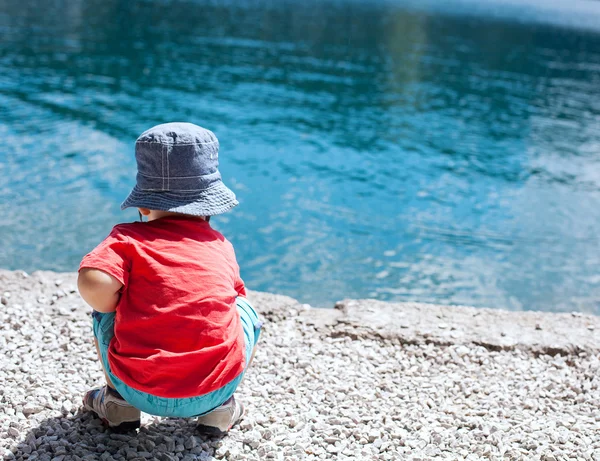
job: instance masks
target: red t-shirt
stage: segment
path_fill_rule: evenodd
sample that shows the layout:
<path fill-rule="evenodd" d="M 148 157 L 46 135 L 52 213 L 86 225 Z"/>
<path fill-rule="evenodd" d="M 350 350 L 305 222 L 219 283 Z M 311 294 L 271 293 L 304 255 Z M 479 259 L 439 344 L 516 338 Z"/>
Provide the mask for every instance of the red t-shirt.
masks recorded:
<path fill-rule="evenodd" d="M 245 289 L 231 243 L 205 221 L 185 216 L 170 216 L 148 222 L 127 223 L 115 226 L 109 236 L 81 261 L 80 268 L 95 268 L 110 274 L 124 285 L 116 313 L 114 329 L 115 335 L 110 344 L 108 357 L 112 372 L 130 387 L 159 397 L 180 398 L 204 395 L 227 384 L 242 372 L 245 364 L 245 352 L 243 332 L 236 306 L 236 296 L 245 294 Z"/>

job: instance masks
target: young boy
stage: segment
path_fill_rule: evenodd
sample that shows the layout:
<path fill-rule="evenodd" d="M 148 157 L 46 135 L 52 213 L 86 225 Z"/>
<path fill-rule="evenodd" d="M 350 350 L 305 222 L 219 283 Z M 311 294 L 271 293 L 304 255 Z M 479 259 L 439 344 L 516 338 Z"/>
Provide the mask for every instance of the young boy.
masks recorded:
<path fill-rule="evenodd" d="M 168 417 L 199 417 L 198 426 L 201 431 L 217 435 L 226 432 L 243 417 L 244 409 L 232 396 L 251 361 L 260 331 L 258 316 L 245 297 L 246 293 L 232 245 L 208 224 L 210 217 L 228 211 L 238 204 L 233 192 L 223 184 L 218 168 L 218 140 L 212 132 L 190 123 L 170 123 L 152 127 L 136 140 L 137 184 L 120 208 L 136 207 L 149 221 L 115 225 L 109 236 L 81 261 L 78 282 L 80 294 L 93 309 L 93 328 L 98 354 L 104 369 L 107 385 L 87 392 L 83 399 L 85 408 L 96 413 L 109 427 L 119 430 L 129 430 L 140 426 L 140 410 L 154 415 Z"/>

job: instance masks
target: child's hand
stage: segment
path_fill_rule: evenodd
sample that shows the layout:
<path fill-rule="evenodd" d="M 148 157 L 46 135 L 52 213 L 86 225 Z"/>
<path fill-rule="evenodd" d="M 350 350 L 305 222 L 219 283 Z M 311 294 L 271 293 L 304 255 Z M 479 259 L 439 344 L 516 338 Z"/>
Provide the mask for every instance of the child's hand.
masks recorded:
<path fill-rule="evenodd" d="M 107 273 L 97 269 L 88 268 L 84 268 L 80 270 L 78 278 L 78 286 L 79 292 L 82 297 L 94 310 L 104 313 L 114 312 L 118 304 L 120 297 L 120 291 L 123 286 L 117 279 Z"/>

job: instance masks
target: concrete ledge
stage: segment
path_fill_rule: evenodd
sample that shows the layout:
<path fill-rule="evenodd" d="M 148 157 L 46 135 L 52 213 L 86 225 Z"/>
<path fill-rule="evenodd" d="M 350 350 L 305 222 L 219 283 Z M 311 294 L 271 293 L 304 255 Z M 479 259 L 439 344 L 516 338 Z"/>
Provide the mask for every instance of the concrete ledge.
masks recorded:
<path fill-rule="evenodd" d="M 491 350 L 504 350 L 521 349 L 537 353 L 566 355 L 584 351 L 594 353 L 600 351 L 600 318 L 579 313 L 565 314 L 527 311 L 519 312 L 458 306 L 445 306 L 415 303 L 387 303 L 369 299 L 365 300 L 345 300 L 337 304 L 336 308 L 342 312 L 335 329 L 337 334 L 347 334 L 351 336 L 379 337 L 409 343 L 432 343 L 440 345 L 463 344 L 476 344 Z"/>

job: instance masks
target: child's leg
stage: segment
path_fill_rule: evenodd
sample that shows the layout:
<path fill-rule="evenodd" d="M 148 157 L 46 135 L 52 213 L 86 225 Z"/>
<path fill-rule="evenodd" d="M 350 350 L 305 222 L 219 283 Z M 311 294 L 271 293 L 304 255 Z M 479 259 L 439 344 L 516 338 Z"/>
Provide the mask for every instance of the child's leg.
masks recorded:
<path fill-rule="evenodd" d="M 102 341 L 103 348 L 107 348 L 114 334 L 114 318 L 115 314 L 113 313 L 106 314 L 95 311 L 92 312 L 94 341 L 99 361 L 105 376 L 106 383 L 110 388 L 116 392 L 115 387 L 110 378 L 105 366 L 101 350 L 99 341 Z"/>
<path fill-rule="evenodd" d="M 100 350 L 98 342 L 98 338 L 94 337 L 94 341 L 97 353 L 98 359 L 103 370 L 105 377 L 106 382 L 108 386 L 116 392 L 115 387 L 110 379 L 110 378 L 104 367 L 102 360 L 102 356 Z"/>
<path fill-rule="evenodd" d="M 95 344 L 98 355 L 105 377 L 107 385 L 102 387 L 93 389 L 89 391 L 84 395 L 83 402 L 85 408 L 97 414 L 103 421 L 107 425 L 116 430 L 130 430 L 139 427 L 140 423 L 140 411 L 125 401 L 115 388 L 107 368 L 107 352 L 110 341 L 114 335 L 114 313 L 104 314 L 94 311 L 93 316 L 93 327 Z"/>
<path fill-rule="evenodd" d="M 224 403 L 210 412 L 199 417 L 197 421 L 197 430 L 201 433 L 209 435 L 220 435 L 225 433 L 235 424 L 240 421 L 244 414 L 244 406 L 232 396 Z M 244 337 L 246 349 L 246 365 L 241 379 L 237 381 L 231 392 L 235 391 L 245 376 L 254 358 L 260 334 L 262 323 L 259 319 L 257 313 L 246 298 L 242 297 L 238 297 L 236 303 L 244 333 Z"/>
<path fill-rule="evenodd" d="M 236 301 L 236 304 L 241 320 L 245 338 L 247 351 L 252 347 L 250 356 L 247 360 L 245 371 L 249 368 L 253 361 L 262 327 L 262 323 L 259 318 L 257 312 L 246 298 L 239 296 Z"/>

